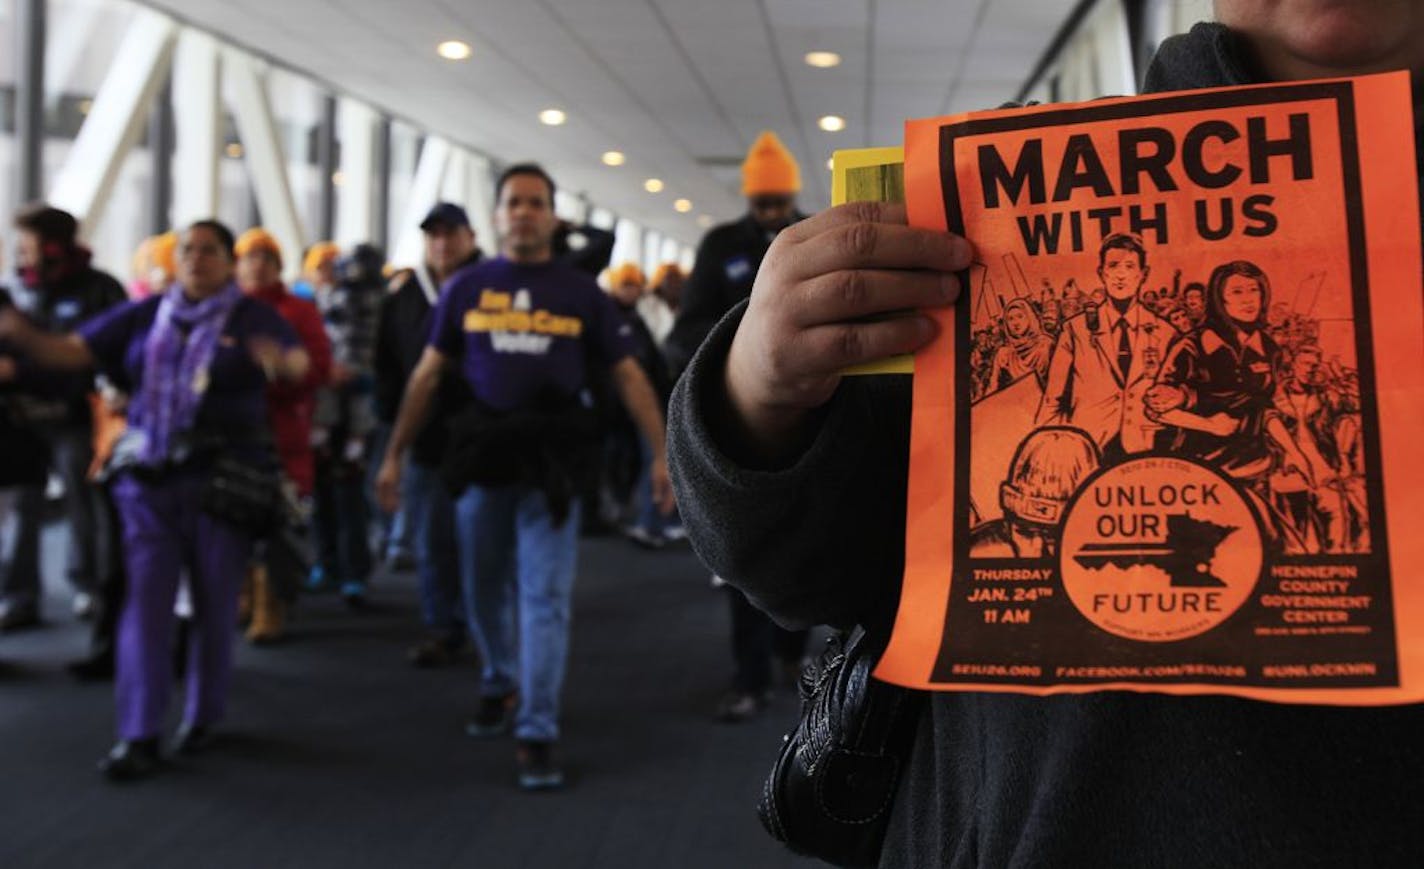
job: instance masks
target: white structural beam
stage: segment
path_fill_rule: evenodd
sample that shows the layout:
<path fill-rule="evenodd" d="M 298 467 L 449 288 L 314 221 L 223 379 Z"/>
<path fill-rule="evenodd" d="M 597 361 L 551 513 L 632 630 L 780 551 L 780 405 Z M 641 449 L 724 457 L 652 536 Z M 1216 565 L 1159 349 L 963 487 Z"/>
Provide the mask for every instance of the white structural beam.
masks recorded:
<path fill-rule="evenodd" d="M 619 218 L 615 228 L 615 241 L 610 263 L 615 266 L 628 261 L 639 263 L 643 258 L 643 233 L 639 225 L 626 218 Z"/>
<path fill-rule="evenodd" d="M 676 240 L 671 238 L 665 238 L 662 243 L 657 259 L 656 265 L 678 261 L 680 246 Z"/>
<path fill-rule="evenodd" d="M 57 177 L 48 198 L 55 206 L 69 211 L 80 219 L 85 230 L 91 230 L 99 223 L 123 160 L 145 126 L 148 109 L 169 68 L 178 27 L 173 20 L 148 10 L 139 10 L 124 36 L 114 60 L 94 99 L 93 105 Z"/>
<path fill-rule="evenodd" d="M 340 168 L 341 185 L 337 191 L 337 210 L 334 241 L 345 250 L 356 244 L 371 241 L 374 229 L 374 184 L 376 180 L 375 161 L 375 131 L 379 118 L 376 112 L 362 102 L 343 97 L 338 104 L 338 139 L 341 143 Z"/>
<path fill-rule="evenodd" d="M 645 274 L 650 275 L 658 263 L 663 241 L 661 233 L 654 231 L 648 231 L 644 237 L 644 246 L 640 257 L 635 260 L 643 269 Z"/>
<path fill-rule="evenodd" d="M 452 145 L 444 178 L 440 189 L 439 200 L 456 204 L 464 208 L 468 207 L 470 167 L 469 154 L 465 149 Z"/>
<path fill-rule="evenodd" d="M 436 136 L 428 136 L 424 143 L 402 217 L 398 225 L 398 239 L 390 258 L 391 263 L 399 267 L 412 267 L 421 265 L 423 258 L 423 240 L 419 225 L 427 212 L 439 199 L 452 151 L 449 141 Z"/>
<path fill-rule="evenodd" d="M 172 82 L 175 124 L 173 215 L 175 226 L 181 227 L 198 220 L 216 217 L 219 206 L 219 169 L 223 144 L 221 127 L 220 68 L 218 44 L 213 38 L 199 31 L 185 28 L 180 35 L 174 58 Z"/>
<path fill-rule="evenodd" d="M 483 157 L 471 155 L 468 159 L 469 163 L 468 177 L 469 187 L 467 211 L 476 235 L 477 243 L 487 255 L 493 255 L 499 251 L 499 241 L 493 224 L 494 198 L 492 167 L 488 160 Z"/>
<path fill-rule="evenodd" d="M 53 3 L 51 10 L 58 13 L 49 26 L 50 32 L 63 37 L 49 40 L 45 48 L 44 101 L 47 110 L 55 109 L 70 84 L 76 69 L 89 47 L 89 39 L 99 19 L 99 0 L 70 0 L 62 5 Z"/>
<path fill-rule="evenodd" d="M 264 227 L 276 237 L 284 252 L 284 277 L 290 281 L 300 273 L 301 257 L 307 237 L 291 193 L 285 157 L 266 91 L 253 58 L 236 51 L 224 49 L 222 64 L 233 102 L 231 107 L 243 146 L 245 163 Z"/>

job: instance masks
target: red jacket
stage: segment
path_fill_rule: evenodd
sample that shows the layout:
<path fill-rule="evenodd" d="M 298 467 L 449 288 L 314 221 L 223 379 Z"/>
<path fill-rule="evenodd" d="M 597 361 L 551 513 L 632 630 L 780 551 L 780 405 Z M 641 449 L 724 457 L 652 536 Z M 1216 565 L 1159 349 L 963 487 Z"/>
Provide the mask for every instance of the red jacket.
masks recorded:
<path fill-rule="evenodd" d="M 290 294 L 282 283 L 248 293 L 253 297 L 271 305 L 292 325 L 311 361 L 306 377 L 298 382 L 274 382 L 267 387 L 269 417 L 276 448 L 286 474 L 295 484 L 300 495 L 310 495 L 314 486 L 314 456 L 311 444 L 312 423 L 318 389 L 327 383 L 330 375 L 331 352 L 322 317 L 314 304 Z"/>

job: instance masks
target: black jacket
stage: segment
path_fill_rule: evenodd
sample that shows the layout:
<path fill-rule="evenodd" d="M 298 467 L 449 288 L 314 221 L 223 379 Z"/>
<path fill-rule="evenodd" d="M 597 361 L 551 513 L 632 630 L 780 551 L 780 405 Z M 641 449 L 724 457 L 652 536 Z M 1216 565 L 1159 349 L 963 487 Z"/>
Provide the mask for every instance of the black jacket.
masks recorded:
<path fill-rule="evenodd" d="M 681 305 L 675 324 L 663 346 L 673 372 L 681 372 L 712 328 L 730 309 L 750 295 L 756 275 L 774 237 L 756 223 L 749 213 L 738 221 L 721 225 L 710 230 L 699 245 L 693 270 L 684 287 Z M 800 220 L 803 216 L 797 213 L 792 220 Z"/>
<path fill-rule="evenodd" d="M 35 324 L 44 331 L 58 333 L 73 332 L 80 324 L 112 307 L 129 300 L 122 285 L 109 274 L 86 265 L 75 269 L 70 275 L 51 285 L 29 293 L 27 301 L 17 296 L 16 300 Z M 90 412 L 86 396 L 93 388 L 93 374 L 46 371 L 21 361 L 19 365 L 18 384 L 32 418 L 47 424 L 70 426 L 89 426 Z"/>
<path fill-rule="evenodd" d="M 930 698 L 890 816 L 882 867 L 1245 867 L 1424 867 L 1424 706 L 1337 708 L 1263 703 L 1225 697 L 1182 697 L 1112 691 L 1049 698 L 978 692 L 936 693 Z M 743 311 L 735 311 L 716 327 L 675 390 L 670 412 L 669 453 L 682 515 L 701 560 L 786 625 L 853 623 L 894 605 L 904 563 L 911 385 L 909 376 L 846 378 L 827 406 L 813 443 L 789 468 L 771 471 L 750 470 L 722 451 L 710 423 L 706 398 L 719 390 L 728 350 Z M 1228 42 L 1219 27 L 1199 27 L 1189 36 L 1167 41 L 1151 80 L 1164 89 L 1232 83 L 1215 53 Z M 1183 76 L 1159 65 L 1186 54 L 1212 75 Z"/>
<path fill-rule="evenodd" d="M 381 300 L 374 355 L 375 405 L 378 418 L 389 425 L 395 421 L 408 381 L 427 345 L 434 310 L 412 269 L 395 275 L 391 283 L 392 290 Z M 440 465 L 445 450 L 447 421 L 467 402 L 468 390 L 462 378 L 456 373 L 447 373 L 442 378 L 430 419 L 412 443 L 411 458 L 419 464 L 434 468 Z M 460 269 L 479 261 L 481 254 L 477 251 Z"/>
<path fill-rule="evenodd" d="M 48 473 L 50 454 L 47 442 L 27 420 L 24 408 L 17 398 L 18 385 L 14 383 L 0 383 L 0 487 L 19 485 L 38 485 L 44 483 Z M 13 306 L 12 298 L 4 287 L 0 287 L 0 311 Z M 0 342 L 0 358 L 16 360 L 6 343 Z"/>

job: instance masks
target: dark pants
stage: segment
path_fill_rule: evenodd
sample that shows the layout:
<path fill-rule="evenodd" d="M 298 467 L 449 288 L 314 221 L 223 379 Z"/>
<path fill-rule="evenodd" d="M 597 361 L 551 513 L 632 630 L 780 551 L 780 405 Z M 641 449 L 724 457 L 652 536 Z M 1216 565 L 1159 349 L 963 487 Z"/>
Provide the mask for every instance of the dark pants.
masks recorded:
<path fill-rule="evenodd" d="M 733 684 L 738 693 L 761 694 L 768 690 L 771 680 L 771 662 L 773 658 L 784 663 L 799 663 L 805 652 L 809 631 L 790 631 L 779 627 L 764 613 L 749 602 L 743 593 L 727 585 L 726 590 L 731 611 L 733 657 L 735 666 Z"/>
<path fill-rule="evenodd" d="M 317 561 L 325 576 L 341 583 L 366 583 L 373 567 L 368 534 L 369 515 L 362 465 L 341 460 L 317 457 L 314 499 L 313 527 Z"/>
<path fill-rule="evenodd" d="M 110 489 L 106 485 L 94 487 L 100 493 L 105 526 L 110 532 L 102 549 L 96 591 L 97 606 L 91 636 L 91 655 L 113 654 L 115 648 L 116 634 L 127 587 L 121 529 L 121 520 Z"/>
<path fill-rule="evenodd" d="M 92 458 L 91 434 L 88 427 L 65 426 L 44 431 L 52 451 L 52 466 L 64 483 L 64 511 L 70 526 L 70 545 L 68 559 L 68 576 L 76 591 L 97 592 L 104 561 L 109 557 L 104 551 L 117 548 L 117 531 L 111 523 L 103 492 L 87 480 L 87 471 Z M 9 567 L 0 583 L 0 598 L 24 605 L 38 605 L 41 597 L 40 566 L 40 536 L 45 517 L 44 485 L 20 488 L 16 505 L 13 546 Z"/>

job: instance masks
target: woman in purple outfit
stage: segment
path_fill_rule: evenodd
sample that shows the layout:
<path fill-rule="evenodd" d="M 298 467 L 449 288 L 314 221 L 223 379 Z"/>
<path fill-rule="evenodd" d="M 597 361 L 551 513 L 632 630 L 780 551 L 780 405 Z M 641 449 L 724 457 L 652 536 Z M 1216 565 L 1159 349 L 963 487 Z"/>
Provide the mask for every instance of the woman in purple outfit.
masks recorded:
<path fill-rule="evenodd" d="M 180 577 L 186 573 L 193 592 L 196 619 L 189 640 L 185 712 L 172 749 L 188 755 L 210 743 L 212 726 L 225 714 L 238 590 L 248 557 L 252 534 L 204 510 L 203 492 L 220 457 L 234 457 L 257 468 L 272 463 L 264 394 L 268 381 L 300 379 L 309 363 L 289 325 L 267 304 L 243 296 L 234 283 L 233 234 L 217 221 L 199 221 L 183 231 L 178 252 L 178 281 L 163 293 L 111 309 L 67 335 L 41 333 L 12 308 L 0 310 L 0 339 L 26 364 L 49 369 L 98 370 L 130 395 L 129 434 L 116 450 L 112 490 L 122 520 L 129 584 L 120 622 L 116 664 L 117 743 L 99 765 L 100 771 L 114 781 L 145 777 L 158 769 L 159 744 L 171 683 L 174 600 Z"/>

